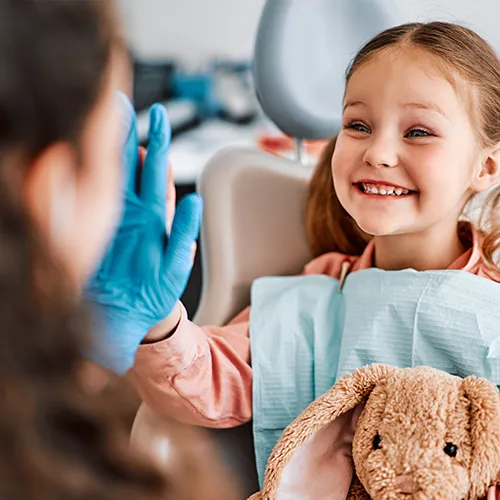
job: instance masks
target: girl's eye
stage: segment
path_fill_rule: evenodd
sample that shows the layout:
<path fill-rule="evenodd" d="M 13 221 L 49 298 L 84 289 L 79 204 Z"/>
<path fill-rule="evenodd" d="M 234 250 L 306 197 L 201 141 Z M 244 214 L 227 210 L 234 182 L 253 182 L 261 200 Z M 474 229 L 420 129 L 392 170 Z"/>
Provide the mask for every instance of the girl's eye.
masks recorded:
<path fill-rule="evenodd" d="M 417 128 L 418 129 L 413 129 L 407 133 L 406 137 L 412 138 L 425 137 L 431 136 L 432 134 L 426 130 Z"/>
<path fill-rule="evenodd" d="M 353 122 L 348 124 L 343 128 L 354 130 L 360 132 L 366 133 L 370 133 L 370 129 L 367 126 L 360 122 Z"/>

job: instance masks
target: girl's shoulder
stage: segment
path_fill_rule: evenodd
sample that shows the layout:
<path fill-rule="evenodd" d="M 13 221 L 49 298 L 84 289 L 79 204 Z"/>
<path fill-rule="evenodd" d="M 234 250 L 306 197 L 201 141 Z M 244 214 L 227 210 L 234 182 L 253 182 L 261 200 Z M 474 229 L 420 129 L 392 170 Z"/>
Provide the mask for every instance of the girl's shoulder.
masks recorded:
<path fill-rule="evenodd" d="M 340 279 L 342 270 L 342 265 L 346 262 L 350 262 L 352 266 L 359 258 L 358 256 L 350 256 L 336 252 L 330 252 L 315 258 L 304 267 L 303 274 L 306 275 L 321 274 L 329 276 L 335 279 Z"/>
<path fill-rule="evenodd" d="M 482 261 L 478 263 L 476 273 L 477 275 L 498 283 L 500 283 L 500 270 L 497 268 L 493 268 L 488 266 Z"/>
<path fill-rule="evenodd" d="M 471 248 L 469 252 L 469 258 L 462 269 L 495 282 L 500 283 L 500 267 L 497 265 L 489 264 L 486 260 L 482 251 L 485 235 L 485 233 L 478 228 L 471 224 L 467 225 L 463 225 L 461 236 L 467 235 L 466 231 L 468 230 L 470 235 Z"/>

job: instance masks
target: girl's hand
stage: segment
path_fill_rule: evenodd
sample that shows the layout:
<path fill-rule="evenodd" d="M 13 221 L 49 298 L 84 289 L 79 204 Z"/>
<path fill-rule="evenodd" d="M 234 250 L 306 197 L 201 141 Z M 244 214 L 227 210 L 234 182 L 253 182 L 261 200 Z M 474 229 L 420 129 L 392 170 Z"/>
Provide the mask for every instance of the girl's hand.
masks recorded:
<path fill-rule="evenodd" d="M 486 500 L 500 500 L 500 486 L 496 485 L 490 487 L 487 495 Z"/>

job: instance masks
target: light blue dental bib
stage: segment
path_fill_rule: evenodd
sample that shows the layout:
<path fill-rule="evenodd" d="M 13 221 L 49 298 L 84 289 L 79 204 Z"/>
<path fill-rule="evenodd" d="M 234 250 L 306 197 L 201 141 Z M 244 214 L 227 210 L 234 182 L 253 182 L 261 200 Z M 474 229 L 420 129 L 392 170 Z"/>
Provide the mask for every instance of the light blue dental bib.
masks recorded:
<path fill-rule="evenodd" d="M 260 278 L 253 283 L 251 295 L 250 333 L 253 374 L 253 425 L 257 468 L 261 485 L 269 455 L 284 429 L 314 400 L 328 390 L 339 377 L 367 364 L 384 363 L 400 367 L 426 365 L 462 376 L 474 375 L 484 377 L 500 386 L 500 284 L 462 271 L 386 271 L 368 269 L 349 274 L 340 293 L 339 281 L 323 275 Z"/>

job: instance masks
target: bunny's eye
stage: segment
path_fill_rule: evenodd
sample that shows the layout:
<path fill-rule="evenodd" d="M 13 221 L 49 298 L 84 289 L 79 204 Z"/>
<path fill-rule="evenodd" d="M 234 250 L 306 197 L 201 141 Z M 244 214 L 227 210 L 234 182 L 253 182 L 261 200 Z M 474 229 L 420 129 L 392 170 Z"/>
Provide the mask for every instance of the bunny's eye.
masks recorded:
<path fill-rule="evenodd" d="M 452 443 L 450 442 L 448 442 L 445 447 L 444 450 L 445 453 L 449 456 L 453 458 L 454 457 L 456 457 L 458 451 L 458 447 Z"/>
<path fill-rule="evenodd" d="M 381 440 L 382 440 L 379 434 L 378 433 L 374 436 L 373 441 L 373 448 L 374 450 L 378 450 L 381 449 Z"/>

